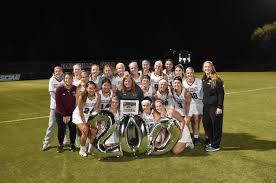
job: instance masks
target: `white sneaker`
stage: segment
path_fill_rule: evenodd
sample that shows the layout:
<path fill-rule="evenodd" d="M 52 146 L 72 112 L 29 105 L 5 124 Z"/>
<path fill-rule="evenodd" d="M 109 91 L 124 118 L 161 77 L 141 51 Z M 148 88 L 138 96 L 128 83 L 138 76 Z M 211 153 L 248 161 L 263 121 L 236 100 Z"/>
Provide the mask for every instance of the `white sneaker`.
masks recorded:
<path fill-rule="evenodd" d="M 219 151 L 220 150 L 219 146 L 218 148 L 215 148 L 211 146 L 209 148 L 208 146 L 205 150 L 208 152 L 212 152 Z"/>
<path fill-rule="evenodd" d="M 50 146 L 50 144 L 46 143 L 44 145 L 43 143 L 42 151 L 46 151 Z"/>
<path fill-rule="evenodd" d="M 194 149 L 194 145 L 193 142 L 188 142 L 186 145 L 186 147 L 189 147 L 190 149 Z"/>
<path fill-rule="evenodd" d="M 79 155 L 85 157 L 87 156 L 87 153 L 81 148 L 79 152 Z"/>
<path fill-rule="evenodd" d="M 63 143 L 63 145 L 65 145 L 69 144 L 69 140 L 68 142 L 67 138 L 64 138 Z"/>

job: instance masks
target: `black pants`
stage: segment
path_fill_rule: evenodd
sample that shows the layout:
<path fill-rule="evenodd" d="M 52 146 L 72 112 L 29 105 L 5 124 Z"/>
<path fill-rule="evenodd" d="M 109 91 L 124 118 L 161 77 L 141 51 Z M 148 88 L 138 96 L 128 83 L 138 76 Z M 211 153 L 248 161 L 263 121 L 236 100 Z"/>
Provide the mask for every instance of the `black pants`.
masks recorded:
<path fill-rule="evenodd" d="M 218 115 L 216 115 L 216 111 L 217 107 L 212 106 L 204 105 L 203 112 L 203 116 L 202 121 L 203 119 L 203 124 L 205 132 L 209 139 L 212 146 L 212 147 L 216 148 L 220 147 L 220 144 L 222 135 L 223 117 L 223 113 Z"/>
<path fill-rule="evenodd" d="M 63 116 L 59 113 L 55 113 L 56 117 L 56 121 L 58 126 L 58 137 L 59 145 L 63 145 L 63 141 L 65 134 L 66 125 L 63 121 Z M 76 126 L 72 121 L 72 115 L 70 121 L 68 124 L 69 129 L 70 133 L 70 141 L 71 145 L 74 145 L 75 144 L 76 132 Z"/>

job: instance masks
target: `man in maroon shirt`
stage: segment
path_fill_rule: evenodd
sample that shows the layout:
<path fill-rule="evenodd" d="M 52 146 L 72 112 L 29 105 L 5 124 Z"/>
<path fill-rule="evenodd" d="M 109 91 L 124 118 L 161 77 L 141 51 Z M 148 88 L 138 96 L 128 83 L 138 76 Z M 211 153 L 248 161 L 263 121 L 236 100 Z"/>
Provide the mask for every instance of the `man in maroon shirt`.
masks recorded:
<path fill-rule="evenodd" d="M 65 73 L 64 76 L 64 84 L 57 88 L 56 93 L 56 107 L 55 111 L 56 119 L 58 127 L 58 136 L 59 146 L 56 151 L 60 153 L 63 152 L 63 141 L 65 134 L 66 124 L 68 124 L 70 133 L 70 141 L 71 145 L 70 146 L 70 150 L 74 152 L 76 149 L 74 143 L 75 145 L 76 131 L 76 127 L 74 123 L 72 121 L 72 114 L 76 106 L 76 100 L 75 96 L 76 92 L 76 86 L 73 85 L 73 75 L 70 73 Z"/>

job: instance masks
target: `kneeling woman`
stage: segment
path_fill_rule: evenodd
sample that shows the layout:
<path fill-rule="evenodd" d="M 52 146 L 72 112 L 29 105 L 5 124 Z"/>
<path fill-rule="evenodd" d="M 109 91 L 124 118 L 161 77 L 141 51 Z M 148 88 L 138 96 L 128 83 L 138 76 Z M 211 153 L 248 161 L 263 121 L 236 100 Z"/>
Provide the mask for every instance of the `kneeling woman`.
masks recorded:
<path fill-rule="evenodd" d="M 143 113 L 142 112 L 141 116 L 145 122 L 150 132 L 154 126 L 154 125 L 158 120 L 154 119 L 156 118 L 161 119 L 159 118 L 158 118 L 152 109 L 152 102 L 149 100 L 146 99 L 142 101 L 142 105 Z M 155 146 L 156 147 L 160 147 L 161 143 L 164 141 L 165 137 L 165 130 L 163 129 L 159 134 L 156 139 Z"/>
<path fill-rule="evenodd" d="M 109 110 L 114 116 L 114 120 L 115 118 L 116 123 L 120 120 L 119 105 L 119 100 L 117 96 L 113 96 L 109 104 L 110 107 L 105 110 Z M 106 140 L 105 145 L 108 146 L 112 146 L 119 143 L 119 140 L 118 139 L 116 130 L 115 130 L 110 137 Z"/>
<path fill-rule="evenodd" d="M 82 156 L 87 156 L 87 148 L 85 147 L 87 136 L 90 140 L 90 142 L 88 152 L 90 153 L 92 145 L 93 142 L 97 132 L 97 129 L 95 128 L 90 127 L 87 123 L 88 119 L 92 111 L 98 111 L 100 103 L 101 98 L 99 94 L 97 92 L 96 94 L 97 88 L 96 84 L 92 81 L 90 81 L 86 84 L 85 88 L 85 92 L 78 98 L 78 104 L 73 113 L 73 123 L 75 123 L 80 131 L 81 131 L 80 146 L 81 144 L 79 154 Z M 88 131 L 90 131 L 90 133 L 88 136 Z"/>
<path fill-rule="evenodd" d="M 187 122 L 181 115 L 181 114 L 174 109 L 172 109 L 166 110 L 166 109 L 162 101 L 162 100 L 156 100 L 155 103 L 155 111 L 154 113 L 157 118 L 156 119 L 158 120 L 166 117 L 173 118 L 179 121 L 180 125 L 181 133 L 180 138 L 177 143 L 174 147 L 172 151 L 175 154 L 179 154 L 187 147 L 194 148 L 194 147 L 191 136 L 190 135 L 189 129 L 186 124 Z"/>

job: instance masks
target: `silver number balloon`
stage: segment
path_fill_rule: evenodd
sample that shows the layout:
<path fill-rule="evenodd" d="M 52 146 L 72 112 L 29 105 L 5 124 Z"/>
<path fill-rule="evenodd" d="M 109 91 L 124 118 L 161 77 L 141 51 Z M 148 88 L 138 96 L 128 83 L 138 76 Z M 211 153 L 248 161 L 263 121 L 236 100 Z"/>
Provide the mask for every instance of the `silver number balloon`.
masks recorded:
<path fill-rule="evenodd" d="M 105 142 L 106 142 L 109 137 L 115 132 L 117 132 L 116 129 L 117 124 L 116 123 L 114 117 L 114 115 L 110 112 L 106 110 L 102 110 L 98 112 L 100 113 L 93 114 L 90 118 L 89 117 L 88 124 L 93 127 L 101 126 L 101 130 L 100 130 L 95 138 L 94 143 L 95 149 L 94 147 L 92 151 L 95 156 L 101 158 L 122 156 L 122 152 L 119 144 L 115 144 L 111 146 L 106 146 Z"/>
<path fill-rule="evenodd" d="M 119 133 L 119 137 L 122 150 L 124 152 L 136 155 L 144 153 L 148 150 L 148 137 L 149 131 L 145 122 L 142 118 L 137 115 L 124 115 L 124 116 L 121 121 L 118 129 Z"/>
<path fill-rule="evenodd" d="M 168 152 L 174 147 L 178 140 L 180 136 L 180 127 L 179 123 L 175 120 L 171 118 L 162 118 L 160 121 L 155 124 L 151 130 L 149 137 L 150 142 L 149 147 L 149 149 L 147 153 L 148 155 L 150 154 L 157 155 L 164 154 Z M 159 147 L 156 147 L 155 144 L 156 140 L 161 131 L 165 129 L 166 129 L 166 138 L 161 143 Z"/>

